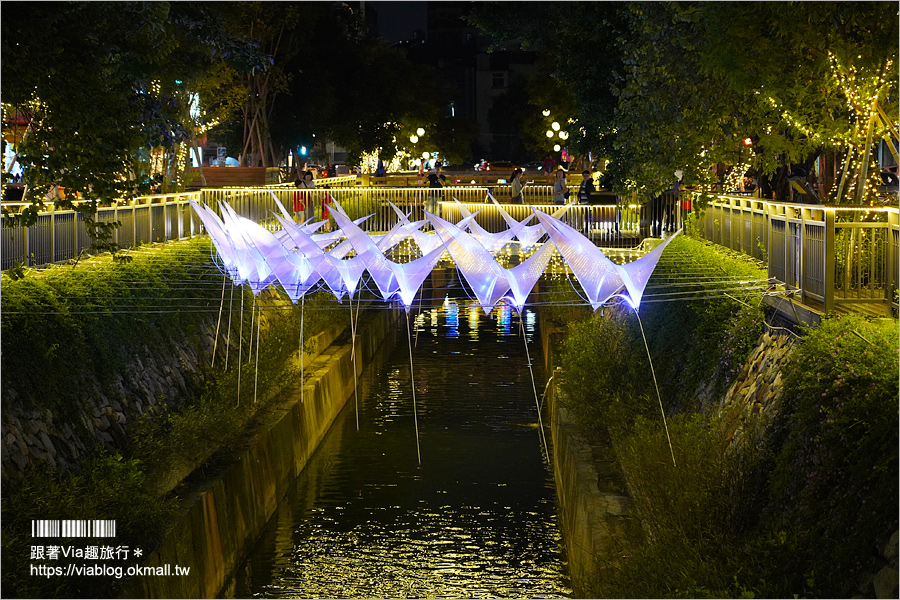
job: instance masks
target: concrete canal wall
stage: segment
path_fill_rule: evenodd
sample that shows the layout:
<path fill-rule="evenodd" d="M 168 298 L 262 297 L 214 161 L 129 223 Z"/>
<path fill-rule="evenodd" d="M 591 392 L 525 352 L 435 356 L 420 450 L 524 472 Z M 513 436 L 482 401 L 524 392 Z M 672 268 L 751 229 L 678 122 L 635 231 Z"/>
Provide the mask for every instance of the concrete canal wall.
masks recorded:
<path fill-rule="evenodd" d="M 338 414 L 354 393 L 352 344 L 327 346 L 307 367 L 307 376 L 301 403 L 299 385 L 291 400 L 281 405 L 264 419 L 257 434 L 235 463 L 222 474 L 198 486 L 184 502 L 182 517 L 160 546 L 143 565 L 156 568 L 190 567 L 189 576 L 148 576 L 136 578 L 127 583 L 121 597 L 142 598 L 215 598 L 260 534 L 281 499 L 304 467 Z M 356 346 L 358 375 L 366 367 L 376 367 L 392 346 L 398 321 L 398 311 L 380 311 L 357 333 Z"/>
<path fill-rule="evenodd" d="M 591 443 L 577 422 L 564 407 L 555 382 L 547 387 L 550 406 L 554 477 L 557 491 L 561 527 L 566 546 L 571 583 L 576 598 L 603 597 L 602 585 L 610 570 L 615 569 L 629 540 L 638 536 L 634 529 L 639 525 L 629 512 L 630 501 L 626 485 L 617 469 L 612 448 Z M 565 330 L 550 323 L 542 317 L 540 327 L 546 372 L 553 373 L 553 380 L 557 379 L 560 371 L 555 369 L 551 348 L 558 346 L 565 336 Z"/>

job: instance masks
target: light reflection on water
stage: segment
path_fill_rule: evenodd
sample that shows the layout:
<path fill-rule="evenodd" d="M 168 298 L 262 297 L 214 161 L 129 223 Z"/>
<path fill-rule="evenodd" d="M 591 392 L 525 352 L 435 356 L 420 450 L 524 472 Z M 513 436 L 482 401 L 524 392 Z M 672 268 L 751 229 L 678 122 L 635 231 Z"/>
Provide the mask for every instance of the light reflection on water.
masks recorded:
<path fill-rule="evenodd" d="M 226 597 L 566 597 L 571 593 L 557 520 L 553 480 L 542 460 L 533 395 L 517 313 L 507 307 L 486 316 L 476 303 L 446 300 L 443 305 L 419 314 L 415 320 L 414 355 L 422 465 L 417 464 L 407 343 L 402 338 L 368 396 L 360 402 L 360 429 L 357 433 L 350 401 L 225 592 Z M 535 343 L 536 325 L 533 315 L 526 310 L 525 326 L 528 343 Z"/>

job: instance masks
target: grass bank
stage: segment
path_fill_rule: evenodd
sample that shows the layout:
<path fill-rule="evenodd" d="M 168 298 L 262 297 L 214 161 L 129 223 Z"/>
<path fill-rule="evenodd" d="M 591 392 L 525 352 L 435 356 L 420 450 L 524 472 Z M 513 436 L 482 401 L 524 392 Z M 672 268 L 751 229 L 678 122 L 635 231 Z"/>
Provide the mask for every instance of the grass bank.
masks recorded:
<path fill-rule="evenodd" d="M 177 505 L 177 492 L 160 494 L 171 474 L 199 464 L 209 470 L 230 459 L 230 449 L 253 425 L 253 416 L 298 376 L 291 363 L 298 350 L 301 310 L 273 291 L 261 293 L 254 316 L 252 295 L 244 291 L 244 311 L 233 310 L 231 357 L 226 370 L 221 336 L 215 367 L 209 354 L 223 296 L 222 276 L 213 263 L 208 237 L 143 248 L 131 252 L 132 260 L 115 262 L 103 257 L 37 271 L 18 272 L 3 278 L 2 351 L 4 412 L 49 411 L 56 422 L 74 425 L 91 449 L 78 464 L 64 472 L 47 463 L 36 464 L 24 477 L 4 482 L 2 510 L 3 582 L 5 594 L 14 597 L 108 597 L 116 594 L 115 582 L 106 577 L 33 577 L 29 571 L 29 564 L 52 564 L 52 560 L 36 561 L 31 553 L 31 519 L 116 519 L 118 531 L 116 546 L 141 547 L 146 557 L 163 538 Z M 83 412 L 91 410 L 93 398 L 98 392 L 129 406 L 118 385 L 122 371 L 132 367 L 136 356 L 173 356 L 187 345 L 200 356 L 192 377 L 185 373 L 186 393 L 176 398 L 163 398 L 140 414 L 128 408 L 127 439 L 103 445 L 82 425 Z M 306 300 L 304 332 L 309 337 L 336 321 L 346 321 L 346 312 L 334 311 L 334 298 L 320 293 Z M 240 306 L 241 290 L 231 294 L 226 287 L 225 305 Z M 259 360 L 248 361 L 247 350 L 259 335 Z M 254 320 L 262 330 L 250 329 Z M 245 349 L 239 365 L 240 344 Z"/>
<path fill-rule="evenodd" d="M 740 445 L 727 438 L 712 409 L 721 400 L 766 326 L 757 296 L 717 292 L 725 281 L 766 278 L 750 260 L 718 252 L 704 242 L 685 238 L 671 244 L 672 260 L 662 261 L 650 284 L 658 289 L 667 282 L 708 273 L 695 299 L 641 304 L 640 313 L 667 418 L 664 425 L 639 323 L 631 310 L 610 310 L 571 322 L 557 361 L 565 368 L 561 385 L 567 405 L 592 432 L 594 438 L 610 444 L 632 492 L 635 511 L 643 526 L 644 538 L 624 551 L 623 566 L 603 588 L 608 597 L 850 597 L 866 572 L 877 571 L 880 549 L 897 527 L 898 332 L 895 321 L 870 321 L 858 316 L 825 319 L 819 328 L 802 332 L 783 372 L 783 392 L 775 417 L 744 433 Z"/>

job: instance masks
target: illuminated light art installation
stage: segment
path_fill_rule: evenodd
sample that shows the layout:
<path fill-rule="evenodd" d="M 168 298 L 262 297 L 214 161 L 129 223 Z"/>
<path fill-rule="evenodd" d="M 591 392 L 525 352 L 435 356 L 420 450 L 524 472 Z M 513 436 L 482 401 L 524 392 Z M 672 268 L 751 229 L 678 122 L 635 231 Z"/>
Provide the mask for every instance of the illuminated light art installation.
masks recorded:
<path fill-rule="evenodd" d="M 283 229 L 274 234 L 255 222 L 238 215 L 227 203 L 221 203 L 221 218 L 211 209 L 192 200 L 191 205 L 203 223 L 220 257 L 225 275 L 236 286 L 247 284 L 255 297 L 277 281 L 294 304 L 322 281 L 340 302 L 345 294 L 349 296 L 355 377 L 355 329 L 351 302 L 364 272 L 368 272 L 385 302 L 398 295 L 406 310 L 411 372 L 413 368 L 412 345 L 409 330 L 409 310 L 419 289 L 445 251 L 450 255 L 486 314 L 490 314 L 497 303 L 506 298 L 520 314 L 533 287 L 546 269 L 555 247 L 572 270 L 584 290 L 594 310 L 614 296 L 623 296 L 637 313 L 646 285 L 672 235 L 643 257 L 622 266 L 615 264 L 584 235 L 558 219 L 569 207 L 563 206 L 552 215 L 532 209 L 532 216 L 517 222 L 491 197 L 509 228 L 499 233 L 486 232 L 475 220 L 475 215 L 454 199 L 465 218 L 455 224 L 425 210 L 425 214 L 435 233 L 429 234 L 420 230 L 427 220 L 412 222 L 394 204 L 390 204 L 399 220 L 386 234 L 369 235 L 358 226 L 369 217 L 353 221 L 332 197 L 333 214 L 338 231 L 319 234 L 315 233 L 325 222 L 297 223 L 273 194 L 279 213 L 274 215 Z M 507 270 L 493 257 L 515 238 L 523 249 L 534 248 L 546 233 L 552 243 L 544 243 L 522 263 Z M 388 259 L 384 253 L 411 236 L 423 255 L 405 264 Z M 542 438 L 544 433 L 533 372 L 532 379 Z M 303 333 L 301 313 L 300 363 L 303 378 Z M 417 448 L 420 463 L 417 416 L 415 410 Z M 536 217 L 538 225 L 526 225 Z M 413 405 L 415 409 L 415 389 L 413 384 Z M 544 439 L 545 456 L 550 459 Z M 356 255 L 346 258 L 352 249 Z M 257 362 L 260 344 L 257 338 Z"/>
<path fill-rule="evenodd" d="M 530 217 L 518 222 L 497 205 L 510 228 L 500 233 L 489 233 L 474 221 L 477 216 L 458 203 L 464 219 L 455 224 L 426 211 L 426 217 L 436 233 L 430 234 L 420 230 L 427 220 L 412 222 L 392 203 L 399 220 L 388 233 L 377 235 L 366 233 L 359 226 L 367 217 L 353 221 L 335 200 L 332 215 L 339 228 L 335 231 L 323 234 L 310 233 L 322 224 L 297 224 L 276 199 L 280 213 L 274 216 L 284 229 L 274 234 L 256 223 L 240 216 L 226 203 L 221 203 L 222 218 L 209 208 L 192 200 L 192 206 L 206 228 L 221 258 L 224 271 L 236 286 L 247 284 L 255 295 L 276 281 L 294 303 L 322 281 L 340 302 L 345 294 L 353 298 L 364 272 L 368 272 L 384 301 L 398 296 L 408 311 L 419 288 L 444 252 L 448 252 L 487 315 L 505 297 L 520 310 L 549 261 L 555 246 L 583 288 L 593 309 L 600 307 L 624 288 L 626 298 L 635 309 L 639 306 L 645 287 L 662 253 L 674 236 L 668 238 L 649 253 L 626 265 L 617 265 L 585 236 L 559 219 L 566 206 L 552 215 L 533 209 Z M 493 256 L 514 238 L 523 248 L 540 247 L 520 265 L 507 269 L 501 266 Z M 391 262 L 384 254 L 409 236 L 414 239 L 422 252 L 422 257 L 406 263 Z M 537 244 L 546 232 L 551 243 Z M 538 225 L 526 225 L 533 217 L 538 220 Z M 356 254 L 346 259 L 352 249 Z"/>

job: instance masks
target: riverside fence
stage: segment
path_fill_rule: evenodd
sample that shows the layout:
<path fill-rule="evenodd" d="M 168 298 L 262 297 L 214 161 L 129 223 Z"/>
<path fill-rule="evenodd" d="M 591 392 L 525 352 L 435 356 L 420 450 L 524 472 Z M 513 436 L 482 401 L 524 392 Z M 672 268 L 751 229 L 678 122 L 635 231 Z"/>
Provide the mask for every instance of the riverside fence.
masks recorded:
<path fill-rule="evenodd" d="M 787 289 L 797 291 L 801 303 L 822 308 L 827 313 L 840 306 L 895 314 L 898 308 L 898 272 L 900 268 L 900 210 L 895 207 L 830 206 L 784 203 L 744 197 L 718 196 L 704 211 L 698 225 L 703 236 L 714 243 L 751 255 L 767 263 L 769 276 L 784 284 Z"/>
<path fill-rule="evenodd" d="M 190 207 L 191 198 L 216 208 L 221 200 L 229 203 L 239 214 L 272 229 L 280 228 L 272 213 L 277 211 L 273 195 L 291 212 L 295 201 L 313 205 L 319 217 L 327 199 L 333 197 L 354 219 L 372 214 L 360 227 L 369 232 L 386 232 L 397 222 L 397 215 L 391 204 L 396 206 L 413 220 L 424 219 L 425 202 L 431 199 L 438 201 L 442 216 L 454 221 L 462 217 L 456 199 L 471 212 L 479 212 L 475 220 L 488 231 L 497 232 L 508 226 L 494 204 L 487 201 L 489 193 L 502 202 L 509 197 L 509 186 L 474 187 L 470 186 L 445 187 L 437 190 L 420 187 L 389 188 L 349 186 L 349 178 L 339 178 L 338 186 L 324 187 L 308 190 L 284 186 L 217 188 L 174 194 L 146 196 L 98 207 L 96 219 L 103 222 L 119 222 L 120 226 L 114 230 L 112 241 L 124 248 L 150 243 L 182 239 L 202 233 L 202 225 Z M 89 250 L 91 244 L 82 213 L 71 209 L 50 207 L 39 213 L 36 223 L 28 227 L 9 226 L 10 215 L 0 215 L 0 269 L 7 269 L 19 263 L 29 267 L 70 260 Z M 569 205 L 562 219 L 600 245 L 607 247 L 634 247 L 651 234 L 654 222 L 651 208 L 625 199 L 615 203 L 587 206 Z M 501 204 L 513 217 L 520 220 L 531 216 L 530 205 L 551 214 L 561 207 L 551 203 L 551 186 L 530 186 L 525 189 L 527 205 Z M 15 214 L 28 204 L 24 203 L 4 203 L 4 208 Z"/>

